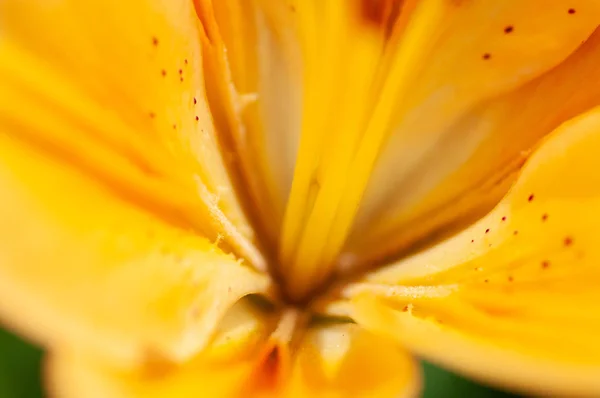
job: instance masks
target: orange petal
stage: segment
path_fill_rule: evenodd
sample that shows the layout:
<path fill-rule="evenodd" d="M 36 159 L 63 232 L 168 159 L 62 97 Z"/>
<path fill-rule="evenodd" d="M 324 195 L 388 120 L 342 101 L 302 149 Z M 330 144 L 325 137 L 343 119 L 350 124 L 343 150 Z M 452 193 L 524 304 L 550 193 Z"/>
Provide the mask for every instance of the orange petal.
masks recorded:
<path fill-rule="evenodd" d="M 265 292 L 270 282 L 268 278 L 223 252 L 210 241 L 186 230 L 174 226 L 165 215 L 156 215 L 142 209 L 116 189 L 91 179 L 89 175 L 54 157 L 46 151 L 25 143 L 15 136 L 0 135 L 0 190 L 3 204 L 0 209 L 0 314 L 5 322 L 46 345 L 79 344 L 122 361 L 136 360 L 148 351 L 155 351 L 170 358 L 186 358 L 204 345 L 224 312 L 241 297 L 251 293 Z"/>
<path fill-rule="evenodd" d="M 211 239 L 218 239 L 257 266 L 263 266 L 264 262 L 255 245 L 253 232 L 237 200 L 208 107 L 203 69 L 204 53 L 202 46 L 203 29 L 192 1 L 140 0 L 123 4 L 117 0 L 82 2 L 74 0 L 47 1 L 35 0 L 7 0 L 0 4 L 0 125 L 3 133 L 45 150 L 49 154 L 88 172 L 140 206 L 159 212 L 186 228 L 198 230 Z"/>
<path fill-rule="evenodd" d="M 367 276 L 364 281 L 348 287 L 344 294 L 355 301 L 348 313 L 363 326 L 398 340 L 419 354 L 471 376 L 498 384 L 544 394 L 597 396 L 600 392 L 600 345 L 597 337 L 600 333 L 600 289 L 600 249 L 597 230 L 600 223 L 600 108 L 595 109 L 562 125 L 543 142 L 525 166 L 515 186 L 493 211 L 471 227 L 443 243 Z"/>
<path fill-rule="evenodd" d="M 469 223 L 489 211 L 507 191 L 528 153 L 538 140 L 566 120 L 600 103 L 600 86 L 595 82 L 600 54 L 600 32 L 592 33 L 600 23 L 599 3 L 595 1 L 579 1 L 570 3 L 529 1 L 508 1 L 492 5 L 485 1 L 445 2 L 449 10 L 428 39 L 432 48 L 424 47 L 420 69 L 409 84 L 410 91 L 397 106 L 394 115 L 393 132 L 382 153 L 369 183 L 352 235 L 346 245 L 347 259 L 368 265 L 377 259 L 414 247 L 415 242 Z M 429 5 L 441 2 L 425 1 Z M 571 6 L 576 13 L 568 13 Z"/>
<path fill-rule="evenodd" d="M 448 171 L 457 168 L 473 153 L 484 133 L 475 130 L 468 145 L 458 145 L 469 131 L 452 127 L 477 107 L 494 98 L 510 92 L 550 70 L 574 52 L 598 25 L 598 2 L 591 0 L 576 1 L 576 16 L 561 3 L 540 7 L 543 1 L 514 1 L 492 6 L 486 1 L 446 1 L 434 0 L 399 2 L 396 12 L 389 2 L 372 2 L 335 0 L 327 1 L 290 1 L 281 13 L 295 30 L 302 57 L 302 117 L 296 164 L 279 240 L 280 273 L 290 295 L 297 299 L 309 294 L 314 285 L 324 281 L 336 271 L 336 261 L 354 227 L 354 236 L 346 246 L 351 253 L 361 243 L 359 256 L 377 256 L 366 252 L 387 249 L 382 243 L 397 247 L 399 242 L 382 242 L 382 237 L 393 241 L 386 222 L 406 208 L 406 199 L 413 205 L 423 200 L 423 196 L 439 184 Z M 536 131 L 511 148 L 515 158 L 547 131 Z M 387 27 L 374 26 L 371 11 L 379 9 Z M 429 165 L 419 163 L 428 155 L 436 175 L 423 178 Z M 449 163 L 437 166 L 442 153 Z M 503 30 L 511 23 L 514 31 L 508 34 Z M 413 173 L 418 174 L 405 185 L 401 185 Z M 493 59 L 483 57 L 487 51 L 493 52 Z M 457 147 L 448 151 L 448 142 L 454 143 Z M 278 2 L 263 0 L 267 5 Z M 422 187 L 432 182 L 434 186 Z"/>

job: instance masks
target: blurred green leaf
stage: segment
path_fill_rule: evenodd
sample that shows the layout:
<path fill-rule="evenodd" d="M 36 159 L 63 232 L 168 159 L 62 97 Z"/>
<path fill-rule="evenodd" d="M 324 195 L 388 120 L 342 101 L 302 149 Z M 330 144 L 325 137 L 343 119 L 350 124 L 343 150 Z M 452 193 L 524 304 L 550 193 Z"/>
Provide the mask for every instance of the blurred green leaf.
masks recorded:
<path fill-rule="evenodd" d="M 503 392 L 477 384 L 469 380 L 446 371 L 429 363 L 423 363 L 423 367 L 425 380 L 425 389 L 423 394 L 423 398 L 519 398 L 520 396 Z"/>
<path fill-rule="evenodd" d="M 37 348 L 25 342 L 14 335 L 4 330 L 0 329 L 0 398 L 40 398 L 43 396 L 41 382 L 41 364 L 42 352 Z"/>

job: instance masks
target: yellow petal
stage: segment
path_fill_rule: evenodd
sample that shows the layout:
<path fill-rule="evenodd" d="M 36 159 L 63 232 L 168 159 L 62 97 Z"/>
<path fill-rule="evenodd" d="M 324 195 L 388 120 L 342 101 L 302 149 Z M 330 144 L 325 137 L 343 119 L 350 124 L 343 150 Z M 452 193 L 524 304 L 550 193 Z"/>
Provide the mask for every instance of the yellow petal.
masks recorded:
<path fill-rule="evenodd" d="M 48 1 L 32 0 L 10 0 L 0 3 L 0 125 L 3 133 L 39 147 L 86 170 L 141 206 L 161 213 L 187 228 L 197 230 L 214 240 L 223 238 L 221 242 L 260 268 L 265 263 L 255 246 L 254 235 L 237 200 L 235 190 L 220 152 L 220 143 L 208 108 L 203 70 L 202 28 L 192 1 L 141 0 L 123 4 L 117 0 L 82 2 L 72 0 Z"/>
<path fill-rule="evenodd" d="M 394 344 L 392 340 L 375 335 L 354 324 L 331 324 L 311 328 L 304 337 L 291 372 L 291 379 L 285 397 L 298 398 L 310 396 L 328 398 L 341 397 L 417 397 L 420 391 L 420 371 L 417 363 L 399 347 Z"/>
<path fill-rule="evenodd" d="M 286 369 L 287 352 L 278 352 L 263 359 L 266 363 L 245 359 L 218 364 L 199 358 L 181 367 L 161 368 L 156 365 L 145 372 L 129 373 L 115 372 L 81 355 L 61 353 L 52 356 L 48 369 L 50 390 L 61 397 L 80 397 L 85 390 L 86 397 L 112 397 L 116 398 L 151 397 L 189 397 L 194 396 L 221 397 L 254 397 L 258 398 L 277 397 L 300 398 L 310 396 L 327 398 L 376 397 L 417 397 L 420 388 L 419 369 L 414 361 L 388 339 L 377 337 L 353 324 L 323 326 L 309 330 L 304 336 L 297 349 L 296 357 L 290 369 Z M 275 372 L 284 377 L 284 384 L 263 384 L 271 378 L 277 377 Z"/>
<path fill-rule="evenodd" d="M 506 192 L 530 150 L 538 140 L 566 120 L 600 103 L 600 88 L 596 83 L 596 67 L 600 51 L 600 31 L 590 35 L 600 23 L 598 3 L 594 1 L 574 2 L 567 7 L 563 2 L 509 1 L 491 5 L 484 1 L 469 1 L 456 5 L 440 29 L 447 33 L 436 40 L 410 90 L 410 95 L 396 109 L 393 132 L 375 168 L 351 236 L 346 244 L 345 258 L 364 265 L 412 247 L 421 239 L 439 238 L 439 232 L 466 225 L 490 210 Z M 491 54 L 489 59 L 481 58 L 485 54 Z"/>
<path fill-rule="evenodd" d="M 600 289 L 600 253 L 596 229 L 600 223 L 600 107 L 562 125 L 549 136 L 529 160 L 511 191 L 492 212 L 468 229 L 443 243 L 366 277 L 365 281 L 348 287 L 344 294 L 355 301 L 346 311 L 365 327 L 397 339 L 420 355 L 482 380 L 534 392 L 564 396 L 582 395 L 593 396 L 600 394 L 600 345 L 597 337 L 600 333 Z"/>
<path fill-rule="evenodd" d="M 156 373 L 140 373 L 128 374 L 120 373 L 92 362 L 86 358 L 75 354 L 56 354 L 51 356 L 47 363 L 47 385 L 51 396 L 58 398 L 78 398 L 84 396 L 90 398 L 134 398 L 138 397 L 159 398 L 168 397 L 177 398 L 200 397 L 233 398 L 248 396 L 244 387 L 250 376 L 253 368 L 251 362 L 230 363 L 218 365 L 201 363 L 192 363 L 175 371 L 166 369 L 167 374 L 162 374 L 161 369 L 155 369 Z"/>
<path fill-rule="evenodd" d="M 247 297 L 234 305 L 225 315 L 205 351 L 183 363 L 175 363 L 162 357 L 149 355 L 136 368 L 123 370 L 117 369 L 91 355 L 89 351 L 84 352 L 63 347 L 52 351 L 46 365 L 48 391 L 60 398 L 78 397 L 101 398 L 166 397 L 182 398 L 201 396 L 220 398 L 249 396 L 256 373 L 256 357 L 264 345 L 270 333 L 270 312 L 254 304 L 254 300 Z"/>
<path fill-rule="evenodd" d="M 117 190 L 93 179 L 67 162 L 57 159 L 46 150 L 23 142 L 19 136 L 0 135 L 0 190 L 3 204 L 0 208 L 0 311 L 3 321 L 46 345 L 80 344 L 122 361 L 136 360 L 148 351 L 154 351 L 171 358 L 186 358 L 204 345 L 216 323 L 229 306 L 246 294 L 265 291 L 270 282 L 268 278 L 223 252 L 206 239 L 172 224 L 169 219 L 142 209 Z"/>

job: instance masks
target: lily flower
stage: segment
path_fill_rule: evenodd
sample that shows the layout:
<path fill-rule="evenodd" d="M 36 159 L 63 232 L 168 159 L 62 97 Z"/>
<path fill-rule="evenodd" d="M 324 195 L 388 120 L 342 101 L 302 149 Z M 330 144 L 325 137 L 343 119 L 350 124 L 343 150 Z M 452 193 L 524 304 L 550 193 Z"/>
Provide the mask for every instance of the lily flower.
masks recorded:
<path fill-rule="evenodd" d="M 600 3 L 596 0 L 130 0 L 0 0 L 0 317 L 10 328 L 47 348 L 47 386 L 56 397 L 411 397 L 420 394 L 420 375 L 416 358 L 423 358 L 483 382 L 527 393 L 572 396 L 600 396 L 600 90 Z"/>

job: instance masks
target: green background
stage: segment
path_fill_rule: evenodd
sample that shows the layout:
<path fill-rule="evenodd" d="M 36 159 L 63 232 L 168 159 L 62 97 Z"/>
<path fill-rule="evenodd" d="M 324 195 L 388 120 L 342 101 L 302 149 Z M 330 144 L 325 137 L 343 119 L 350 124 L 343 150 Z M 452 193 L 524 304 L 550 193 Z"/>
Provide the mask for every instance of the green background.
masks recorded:
<path fill-rule="evenodd" d="M 28 344 L 10 333 L 0 329 L 0 398 L 38 398 L 44 396 L 41 384 L 41 378 L 40 365 L 43 354 L 39 349 Z M 424 364 L 426 387 L 425 385 L 424 398 L 511 398 L 517 398 L 518 396 L 505 393 L 481 386 L 429 364 Z"/>

